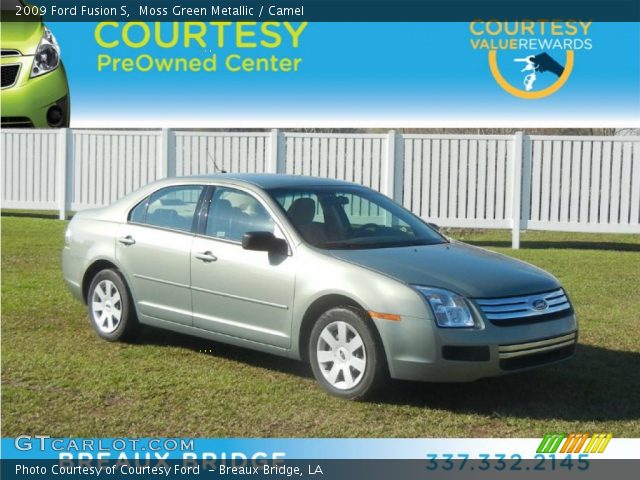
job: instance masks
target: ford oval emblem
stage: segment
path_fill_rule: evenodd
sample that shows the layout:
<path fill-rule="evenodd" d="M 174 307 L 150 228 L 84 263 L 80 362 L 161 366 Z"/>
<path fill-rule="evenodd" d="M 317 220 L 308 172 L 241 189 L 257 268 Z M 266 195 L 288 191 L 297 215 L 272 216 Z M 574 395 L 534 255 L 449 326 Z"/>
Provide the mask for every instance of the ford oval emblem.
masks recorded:
<path fill-rule="evenodd" d="M 547 302 L 543 299 L 538 299 L 534 301 L 533 301 L 532 305 L 533 309 L 537 311 L 541 311 L 545 310 L 549 307 L 548 306 Z"/>

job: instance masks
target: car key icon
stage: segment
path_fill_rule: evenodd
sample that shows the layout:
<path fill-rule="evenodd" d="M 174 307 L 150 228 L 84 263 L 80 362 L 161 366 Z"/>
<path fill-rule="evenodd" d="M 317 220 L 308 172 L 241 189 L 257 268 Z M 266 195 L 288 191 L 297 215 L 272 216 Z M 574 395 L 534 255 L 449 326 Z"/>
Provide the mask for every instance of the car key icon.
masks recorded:
<path fill-rule="evenodd" d="M 536 73 L 538 66 L 534 61 L 535 56 L 531 55 L 526 57 L 513 59 L 516 62 L 527 63 L 521 71 L 522 72 L 532 72 L 525 76 L 524 83 L 525 91 L 530 91 L 533 89 L 533 85 L 537 78 Z"/>
<path fill-rule="evenodd" d="M 537 78 L 536 74 L 533 72 L 525 77 L 524 82 L 525 90 L 527 91 L 531 91 L 533 87 L 533 85 Z"/>
<path fill-rule="evenodd" d="M 524 67 L 521 71 L 521 72 L 530 71 L 535 71 L 538 67 L 534 62 L 534 58 L 536 58 L 532 55 L 530 55 L 522 58 L 518 58 L 514 59 L 514 63 L 515 62 L 527 63 Z"/>

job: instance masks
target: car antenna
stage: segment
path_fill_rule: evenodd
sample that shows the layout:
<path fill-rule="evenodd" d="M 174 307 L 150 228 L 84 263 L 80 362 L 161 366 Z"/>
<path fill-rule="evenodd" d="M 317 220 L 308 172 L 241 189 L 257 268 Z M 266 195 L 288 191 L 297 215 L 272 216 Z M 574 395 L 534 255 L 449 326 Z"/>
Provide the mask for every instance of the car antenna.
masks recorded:
<path fill-rule="evenodd" d="M 206 151 L 208 158 L 211 162 L 213 164 L 214 172 L 215 173 L 219 173 L 226 174 L 227 172 L 226 170 L 222 169 L 219 168 L 215 161 L 212 157 L 207 147 Z"/>

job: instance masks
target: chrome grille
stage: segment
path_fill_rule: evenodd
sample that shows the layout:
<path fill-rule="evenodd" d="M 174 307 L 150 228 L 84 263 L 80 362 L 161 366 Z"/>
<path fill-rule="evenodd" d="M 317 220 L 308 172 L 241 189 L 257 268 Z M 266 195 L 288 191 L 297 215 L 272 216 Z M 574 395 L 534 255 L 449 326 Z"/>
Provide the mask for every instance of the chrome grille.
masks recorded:
<path fill-rule="evenodd" d="M 536 340 L 523 343 L 507 345 L 500 345 L 498 349 L 500 368 L 507 371 L 516 370 L 558 362 L 570 358 L 574 354 L 577 342 L 577 332 L 574 332 L 554 337 Z"/>
<path fill-rule="evenodd" d="M 572 332 L 565 335 L 539 340 L 524 343 L 508 345 L 499 345 L 499 358 L 500 360 L 539 353 L 574 345 L 577 339 L 576 332 Z"/>
<path fill-rule="evenodd" d="M 2 49 L 1 52 L 1 56 L 3 57 L 8 56 L 6 57 L 15 56 L 20 56 L 20 52 L 16 50 L 10 49 Z"/>
<path fill-rule="evenodd" d="M 506 324 L 516 319 L 530 319 L 535 321 L 537 317 L 541 317 L 571 309 L 571 306 L 565 292 L 561 289 L 544 293 L 524 296 L 490 299 L 475 299 L 475 301 L 487 319 L 493 322 Z"/>

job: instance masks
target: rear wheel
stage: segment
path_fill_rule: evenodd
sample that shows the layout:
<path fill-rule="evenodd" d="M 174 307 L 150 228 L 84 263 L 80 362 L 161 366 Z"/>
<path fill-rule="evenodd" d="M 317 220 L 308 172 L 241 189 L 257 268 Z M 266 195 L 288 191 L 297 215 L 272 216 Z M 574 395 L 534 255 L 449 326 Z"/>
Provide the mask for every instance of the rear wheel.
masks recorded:
<path fill-rule="evenodd" d="M 361 399 L 370 395 L 385 380 L 387 372 L 383 348 L 379 344 L 373 327 L 364 312 L 350 307 L 340 307 L 329 310 L 319 317 L 311 332 L 309 346 L 309 357 L 314 375 L 322 387 L 333 395 L 349 399 Z"/>
<path fill-rule="evenodd" d="M 132 301 L 125 283 L 121 276 L 116 270 L 106 269 L 99 272 L 93 279 L 88 292 L 87 301 L 89 316 L 94 329 L 101 338 L 110 341 L 126 340 L 132 338 L 138 328 L 138 323 Z"/>

